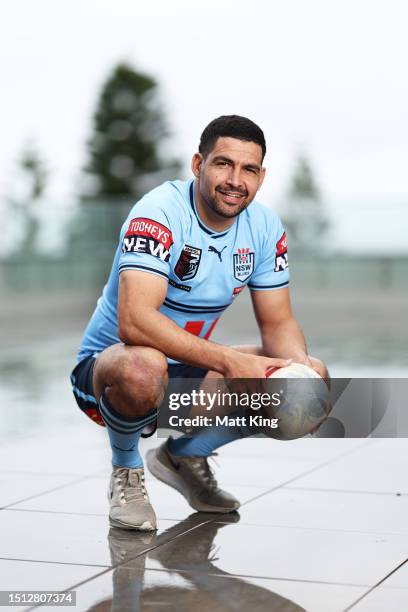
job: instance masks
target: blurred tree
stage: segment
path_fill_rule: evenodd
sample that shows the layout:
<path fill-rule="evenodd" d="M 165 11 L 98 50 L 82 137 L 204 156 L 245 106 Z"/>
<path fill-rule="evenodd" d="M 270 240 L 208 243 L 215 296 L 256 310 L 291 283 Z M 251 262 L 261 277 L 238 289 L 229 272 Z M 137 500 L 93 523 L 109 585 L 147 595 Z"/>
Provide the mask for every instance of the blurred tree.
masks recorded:
<path fill-rule="evenodd" d="M 26 143 L 17 159 L 16 167 L 11 175 L 10 186 L 4 202 L 8 209 L 6 216 L 11 226 L 6 233 L 11 238 L 10 245 L 4 244 L 2 250 L 6 256 L 10 254 L 26 259 L 38 252 L 40 225 L 39 210 L 47 188 L 49 172 L 36 144 L 31 140 Z M 18 235 L 15 234 L 18 226 Z M 22 243 L 24 248 L 20 249 Z"/>
<path fill-rule="evenodd" d="M 289 235 L 291 247 L 304 251 L 313 251 L 322 247 L 330 226 L 329 218 L 309 162 L 305 155 L 299 155 L 296 161 L 286 198 L 287 203 L 286 212 L 283 216 L 283 220 Z"/>
<path fill-rule="evenodd" d="M 166 117 L 161 104 L 158 84 L 151 76 L 135 70 L 127 64 L 121 63 L 113 69 L 102 87 L 93 119 L 93 131 L 88 143 L 89 159 L 83 173 L 80 194 L 83 205 L 79 207 L 68 228 L 70 257 L 78 263 L 78 268 L 98 287 L 105 278 L 118 238 L 120 228 L 133 204 L 145 193 L 167 179 L 178 178 L 182 164 L 166 154 L 166 146 L 169 142 L 169 134 Z M 84 261 L 88 262 L 87 266 L 82 265 Z"/>
<path fill-rule="evenodd" d="M 26 207 L 32 204 L 36 200 L 41 199 L 46 191 L 49 173 L 47 167 L 40 154 L 38 148 L 34 142 L 30 140 L 23 147 L 22 151 L 17 159 L 16 168 L 12 175 L 11 183 L 8 196 L 8 200 L 16 207 Z"/>
<path fill-rule="evenodd" d="M 26 175 L 29 187 L 28 200 L 31 201 L 41 198 L 44 194 L 46 189 L 48 176 L 48 171 L 38 151 L 33 143 L 29 143 L 23 150 L 20 160 L 20 164 L 21 168 Z"/>
<path fill-rule="evenodd" d="M 315 201 L 320 201 L 320 191 L 317 185 L 309 162 L 305 156 L 299 155 L 297 159 L 291 182 L 289 189 L 289 197 L 293 199 L 300 198 L 304 198 L 311 199 Z"/>
<path fill-rule="evenodd" d="M 160 104 L 157 83 L 152 77 L 136 71 L 126 64 L 120 64 L 113 71 L 102 88 L 97 109 L 94 116 L 94 132 L 88 143 L 90 159 L 86 168 L 85 183 L 82 195 L 84 199 L 101 199 L 116 203 L 126 197 L 127 204 L 154 186 L 169 178 L 175 178 L 181 167 L 179 162 L 173 159 L 164 162 L 160 153 L 164 142 L 169 136 L 163 111 Z"/>

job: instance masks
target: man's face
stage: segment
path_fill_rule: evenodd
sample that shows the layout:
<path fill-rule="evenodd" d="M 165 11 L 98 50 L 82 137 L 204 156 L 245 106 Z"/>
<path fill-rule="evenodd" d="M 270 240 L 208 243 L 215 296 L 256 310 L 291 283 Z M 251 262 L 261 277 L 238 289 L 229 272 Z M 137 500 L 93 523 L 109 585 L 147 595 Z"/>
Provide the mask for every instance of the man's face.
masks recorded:
<path fill-rule="evenodd" d="M 199 191 L 202 198 L 209 208 L 218 216 L 224 218 L 232 218 L 240 214 L 252 201 L 263 182 L 265 170 L 262 166 L 262 149 L 258 144 L 227 137 L 218 138 L 212 151 L 204 158 L 198 153 L 194 155 L 192 162 L 192 170 L 199 183 Z"/>

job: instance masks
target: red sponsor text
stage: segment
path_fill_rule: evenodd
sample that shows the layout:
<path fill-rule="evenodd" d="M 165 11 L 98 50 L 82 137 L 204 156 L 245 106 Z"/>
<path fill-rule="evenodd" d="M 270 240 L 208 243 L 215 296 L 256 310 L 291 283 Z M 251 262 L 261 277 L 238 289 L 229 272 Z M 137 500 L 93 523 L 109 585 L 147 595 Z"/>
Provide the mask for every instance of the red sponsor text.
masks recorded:
<path fill-rule="evenodd" d="M 130 221 L 129 227 L 124 237 L 139 236 L 143 236 L 152 238 L 164 245 L 167 250 L 174 243 L 171 231 L 165 226 L 154 220 L 146 218 L 136 218 Z"/>

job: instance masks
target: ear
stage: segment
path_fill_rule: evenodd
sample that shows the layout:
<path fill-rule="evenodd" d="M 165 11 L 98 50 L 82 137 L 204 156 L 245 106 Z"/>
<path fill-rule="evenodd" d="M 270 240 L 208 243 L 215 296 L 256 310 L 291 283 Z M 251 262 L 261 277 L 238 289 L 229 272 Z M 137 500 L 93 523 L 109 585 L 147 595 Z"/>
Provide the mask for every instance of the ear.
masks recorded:
<path fill-rule="evenodd" d="M 192 158 L 191 167 L 193 173 L 196 178 L 199 178 L 201 167 L 201 165 L 203 161 L 203 156 L 199 153 L 195 153 Z"/>

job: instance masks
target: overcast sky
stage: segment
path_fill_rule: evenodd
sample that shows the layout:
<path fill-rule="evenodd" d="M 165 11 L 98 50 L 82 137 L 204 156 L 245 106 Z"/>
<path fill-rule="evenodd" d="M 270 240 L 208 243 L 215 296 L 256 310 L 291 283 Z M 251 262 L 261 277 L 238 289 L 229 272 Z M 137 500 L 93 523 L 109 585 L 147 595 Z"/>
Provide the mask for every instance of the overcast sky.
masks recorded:
<path fill-rule="evenodd" d="M 328 199 L 355 198 L 380 199 L 408 195 L 408 134 L 407 119 L 408 97 L 407 76 L 408 38 L 406 34 L 408 11 L 406 0 L 208 0 L 198 3 L 185 0 L 149 1 L 149 9 L 139 9 L 137 0 L 14 0 L 4 5 L 0 27 L 1 79 L 0 195 L 10 189 L 13 163 L 27 138 L 34 138 L 52 169 L 51 192 L 62 195 L 75 192 L 79 169 L 85 160 L 85 141 L 90 132 L 91 119 L 100 86 L 116 62 L 125 60 L 158 78 L 173 135 L 174 151 L 187 162 L 196 148 L 201 129 L 216 115 L 234 113 L 247 115 L 262 126 L 267 139 L 268 152 L 266 163 L 269 173 L 263 192 L 264 200 L 277 200 L 285 190 L 295 154 L 301 149 L 310 155 L 319 182 Z"/>

